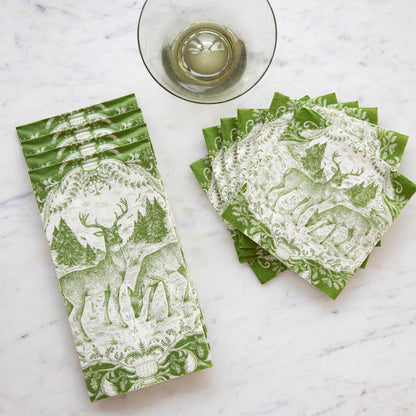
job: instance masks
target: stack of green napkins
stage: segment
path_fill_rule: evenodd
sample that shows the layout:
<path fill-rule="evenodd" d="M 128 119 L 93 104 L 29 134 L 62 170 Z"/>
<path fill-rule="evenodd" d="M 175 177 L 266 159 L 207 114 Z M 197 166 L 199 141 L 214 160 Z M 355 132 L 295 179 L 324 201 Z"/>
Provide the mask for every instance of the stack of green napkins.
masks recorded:
<path fill-rule="evenodd" d="M 408 139 L 403 135 L 378 126 L 377 108 L 360 108 L 358 102 L 338 103 L 336 95 L 331 94 L 314 99 L 307 96 L 297 100 L 276 92 L 268 109 L 238 109 L 238 117 L 222 119 L 220 125 L 203 129 L 208 156 L 193 163 L 190 167 L 232 236 L 240 262 L 247 262 L 263 284 L 288 268 L 333 299 L 337 297 L 358 268 L 365 266 L 371 252 L 416 190 L 416 185 L 397 171 Z"/>
<path fill-rule="evenodd" d="M 22 126 L 17 129 L 59 280 L 90 398 L 93 401 L 120 394 L 212 366 L 204 322 L 178 239 L 173 218 L 159 173 L 148 131 L 135 97 L 133 94 L 124 97 Z"/>

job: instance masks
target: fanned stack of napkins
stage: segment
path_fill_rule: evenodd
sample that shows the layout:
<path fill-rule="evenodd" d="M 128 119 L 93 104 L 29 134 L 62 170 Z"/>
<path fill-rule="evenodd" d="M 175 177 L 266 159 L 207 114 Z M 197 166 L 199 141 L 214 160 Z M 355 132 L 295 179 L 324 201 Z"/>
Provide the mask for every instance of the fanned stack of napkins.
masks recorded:
<path fill-rule="evenodd" d="M 232 236 L 240 262 L 247 262 L 262 284 L 289 268 L 334 300 L 359 267 L 365 267 L 369 255 L 416 190 L 416 185 L 398 172 L 399 166 L 408 138 L 401 134 L 377 126 L 377 108 L 360 108 L 358 102 L 338 103 L 335 93 L 313 99 L 307 96 L 297 100 L 276 92 L 269 109 L 239 109 L 237 118 L 221 119 L 221 125 L 203 129 L 208 155 L 192 164 L 192 170 Z"/>
<path fill-rule="evenodd" d="M 146 126 L 134 94 L 26 125 L 17 128 L 30 176 L 61 287 L 90 399 L 94 401 L 133 390 L 212 366 L 204 322 L 178 239 L 173 219 Z"/>

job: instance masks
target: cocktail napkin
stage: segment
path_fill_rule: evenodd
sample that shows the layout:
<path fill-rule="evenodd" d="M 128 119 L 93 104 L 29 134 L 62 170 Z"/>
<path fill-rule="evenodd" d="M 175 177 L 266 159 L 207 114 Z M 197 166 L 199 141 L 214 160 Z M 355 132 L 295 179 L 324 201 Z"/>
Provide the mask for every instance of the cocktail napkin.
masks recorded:
<path fill-rule="evenodd" d="M 328 120 L 332 114 L 332 119 L 354 134 L 366 128 L 371 131 L 375 129 L 384 130 L 369 123 L 377 123 L 377 108 L 358 108 L 358 101 L 337 104 L 335 94 L 331 94 L 311 100 L 306 96 L 297 101 L 276 92 L 269 110 L 239 110 L 239 131 L 245 128 L 249 131 L 239 135 L 247 138 L 242 140 L 239 149 L 242 156 L 237 159 L 239 174 L 234 181 L 232 193 L 232 198 L 246 180 L 248 174 L 255 174 L 249 171 L 250 167 L 257 167 L 269 159 L 274 141 L 273 135 L 268 134 L 271 128 L 278 136 L 288 125 L 288 116 L 296 114 L 304 103 L 308 103 L 325 115 Z M 260 134 L 250 137 L 251 130 L 244 126 L 256 129 Z M 404 150 L 404 146 L 400 146 L 397 154 L 401 156 Z M 406 138 L 402 137 L 402 142 L 406 143 Z M 370 122 L 365 124 L 362 120 Z M 377 136 L 372 139 L 377 141 Z M 369 136 L 375 136 L 370 132 Z M 266 127 L 262 128 L 265 122 Z M 338 119 L 348 120 L 343 121 Z"/>
<path fill-rule="evenodd" d="M 237 156 L 238 150 L 237 145 L 240 141 L 240 153 L 246 154 L 246 158 L 241 157 L 242 160 L 252 157 L 257 153 L 251 151 L 251 155 L 247 156 L 249 152 L 257 143 L 251 139 L 256 136 L 254 132 L 261 133 L 263 122 L 276 114 L 277 110 L 276 104 L 282 102 L 275 97 L 269 110 L 239 110 L 239 117 L 221 119 L 221 126 L 210 127 L 203 130 L 209 157 L 211 161 L 213 178 L 209 180 L 210 186 L 215 186 L 219 195 L 220 204 L 215 204 L 216 210 L 221 214 L 225 200 L 232 199 L 238 187 L 235 182 L 244 175 L 236 175 L 240 160 Z M 287 268 L 283 264 L 237 230 L 231 229 L 227 226 L 232 235 L 240 262 L 248 262 L 259 279 L 263 284 Z M 336 103 L 336 94 L 330 94 L 312 101 L 314 103 L 319 102 L 323 105 Z M 198 161 L 192 168 L 197 170 L 206 168 L 206 161 Z M 343 105 L 350 107 L 358 107 L 358 102 Z M 289 98 L 285 96 L 280 96 L 285 100 L 284 105 Z M 197 178 L 203 178 L 203 176 L 196 174 Z M 209 189 L 205 183 L 204 189 Z M 229 183 L 234 184 L 230 188 Z M 303 100 L 309 99 L 306 96 Z"/>
<path fill-rule="evenodd" d="M 227 201 L 233 198 L 238 187 L 235 182 L 240 176 L 236 175 L 239 160 L 237 154 L 238 150 L 237 145 L 239 140 L 245 148 L 251 137 L 246 137 L 251 131 L 256 122 L 266 120 L 271 117 L 270 110 L 263 110 L 239 110 L 239 118 L 221 118 L 221 126 L 210 127 L 203 130 L 205 140 L 211 165 L 210 172 L 210 177 L 207 181 L 204 175 L 198 174 L 198 170 L 202 172 L 207 168 L 208 161 L 204 160 L 197 161 L 191 167 L 202 186 L 207 192 L 208 196 L 216 199 L 214 206 L 220 215 Z M 229 225 L 226 226 L 233 238 L 237 253 L 240 262 L 248 262 L 260 281 L 264 283 L 286 269 L 284 265 L 240 232 Z M 325 105 L 329 103 L 336 103 L 336 94 L 330 94 L 310 102 L 319 102 Z M 273 105 L 277 103 L 276 96 L 271 105 L 272 112 L 277 113 Z M 255 128 L 259 133 L 262 129 L 262 125 Z M 349 105 L 353 107 L 358 107 L 358 103 Z M 215 187 L 215 192 L 209 190 Z M 235 184 L 230 188 L 229 183 Z M 242 131 L 244 127 L 248 131 Z M 240 135 L 238 128 L 240 124 Z"/>
<path fill-rule="evenodd" d="M 182 252 L 164 187 L 160 177 L 153 149 L 145 126 L 141 123 L 135 130 L 120 130 L 91 142 L 72 144 L 27 157 L 28 164 L 45 162 L 51 166 L 29 170 L 30 176 L 67 310 L 90 400 L 94 401 L 120 394 L 212 366 L 204 321 Z M 74 114 L 64 115 L 17 129 L 21 139 L 51 133 L 49 127 L 59 120 L 59 126 L 68 126 L 66 119 Z M 134 96 L 128 96 L 129 107 L 137 108 Z M 90 108 L 103 110 L 104 104 Z M 108 150 L 103 149 L 104 144 L 113 147 Z M 120 104 L 120 99 L 110 102 Z M 88 108 L 84 114 L 92 114 Z"/>
<path fill-rule="evenodd" d="M 216 209 L 226 221 L 250 238 L 235 238 L 236 251 L 257 248 L 263 264 L 272 264 L 280 271 L 290 268 L 312 283 L 329 296 L 335 299 L 358 267 L 365 267 L 369 254 L 374 246 L 380 245 L 380 238 L 415 190 L 413 183 L 397 172 L 408 138 L 378 126 L 378 108 L 360 108 L 357 101 L 339 104 L 334 93 L 314 99 L 305 96 L 297 101 L 277 92 L 268 110 L 239 109 L 237 118 L 227 118 L 227 127 L 221 125 L 223 167 L 217 162 L 211 168 L 209 157 L 199 164 L 210 171 L 209 181 L 205 180 L 205 191 L 214 185 L 223 202 Z M 277 273 L 271 272 L 268 277 L 272 279 Z M 198 182 L 203 183 L 203 178 L 197 175 Z M 255 273 L 257 267 L 249 261 Z M 233 138 L 227 132 L 234 131 Z"/>
<path fill-rule="evenodd" d="M 416 185 L 392 169 L 388 163 L 368 152 L 368 143 L 331 123 L 307 107 L 303 107 L 295 116 L 283 134 L 277 135 L 271 132 L 275 140 L 271 159 L 256 169 L 256 175 L 250 176 L 231 204 L 224 210 L 223 217 L 267 250 L 286 265 L 330 297 L 335 299 L 359 266 L 364 262 L 375 245 L 416 190 Z"/>

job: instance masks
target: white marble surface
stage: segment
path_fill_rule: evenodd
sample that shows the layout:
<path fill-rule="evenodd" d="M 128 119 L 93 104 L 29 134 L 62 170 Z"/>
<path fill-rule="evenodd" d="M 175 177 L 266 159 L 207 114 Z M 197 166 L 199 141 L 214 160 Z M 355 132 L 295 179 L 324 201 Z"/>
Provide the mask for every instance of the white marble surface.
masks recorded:
<path fill-rule="evenodd" d="M 412 0 L 296 0 L 271 0 L 279 22 L 278 55 L 262 82 L 245 96 L 223 105 L 203 106 L 180 101 L 160 88 L 147 73 L 140 59 L 136 42 L 136 25 L 142 1 L 124 0 L 2 0 L 0 20 L 0 123 L 3 154 L 0 173 L 0 415 L 109 415 L 279 415 L 296 416 L 341 415 L 412 416 L 416 414 L 416 289 L 415 269 L 416 199 L 412 200 L 383 240 L 383 246 L 375 250 L 366 269 L 359 272 L 335 303 L 289 272 L 261 287 L 248 267 L 237 263 L 230 237 L 205 197 L 187 165 L 205 153 L 200 128 L 215 124 L 220 116 L 233 116 L 237 107 L 265 107 L 275 89 L 292 96 L 319 95 L 335 90 L 343 101 L 358 99 L 363 106 L 380 106 L 380 124 L 413 136 L 416 131 L 416 60 L 414 42 L 416 38 L 416 3 Z M 144 111 L 184 248 L 207 323 L 215 368 L 95 404 L 89 403 L 49 252 L 14 126 L 121 95 L 135 91 Z M 416 137 L 411 137 L 402 165 L 402 173 L 416 181 Z"/>

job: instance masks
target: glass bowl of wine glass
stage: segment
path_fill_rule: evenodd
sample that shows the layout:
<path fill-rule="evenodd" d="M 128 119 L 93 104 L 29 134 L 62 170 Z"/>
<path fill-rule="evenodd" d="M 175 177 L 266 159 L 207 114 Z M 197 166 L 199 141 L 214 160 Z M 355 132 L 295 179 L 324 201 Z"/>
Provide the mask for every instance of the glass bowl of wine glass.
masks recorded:
<path fill-rule="evenodd" d="M 275 16 L 270 3 L 266 0 L 146 0 L 140 14 L 137 33 L 139 50 L 144 63 L 151 76 L 165 89 L 179 98 L 198 103 L 218 103 L 228 101 L 240 96 L 248 91 L 259 82 L 271 64 L 276 49 L 277 39 L 277 26 Z"/>

